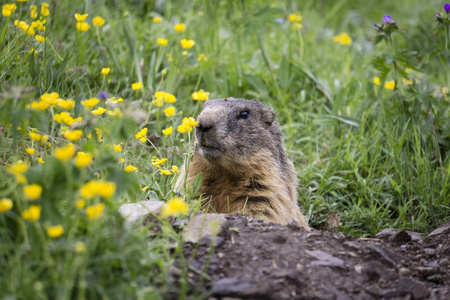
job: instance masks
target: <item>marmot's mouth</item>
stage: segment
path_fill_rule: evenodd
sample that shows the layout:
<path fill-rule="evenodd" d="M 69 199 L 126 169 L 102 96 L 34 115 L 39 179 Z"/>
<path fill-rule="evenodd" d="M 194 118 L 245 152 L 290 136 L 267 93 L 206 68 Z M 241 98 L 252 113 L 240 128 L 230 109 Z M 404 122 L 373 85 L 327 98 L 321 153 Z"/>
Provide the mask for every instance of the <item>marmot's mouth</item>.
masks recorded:
<path fill-rule="evenodd" d="M 204 147 L 211 148 L 215 148 L 213 146 L 207 143 L 205 138 L 203 136 L 202 141 L 202 146 Z"/>

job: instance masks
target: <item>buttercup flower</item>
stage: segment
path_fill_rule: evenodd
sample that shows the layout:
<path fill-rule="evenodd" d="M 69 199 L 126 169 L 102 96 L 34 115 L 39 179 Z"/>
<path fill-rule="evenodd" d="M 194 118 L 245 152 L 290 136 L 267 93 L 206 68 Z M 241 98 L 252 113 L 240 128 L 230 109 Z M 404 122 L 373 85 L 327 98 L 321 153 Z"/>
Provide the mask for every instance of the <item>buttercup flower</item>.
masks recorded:
<path fill-rule="evenodd" d="M 393 90 L 395 87 L 395 81 L 393 80 L 391 81 L 389 81 L 385 82 L 385 88 L 391 90 Z"/>
<path fill-rule="evenodd" d="M 81 198 L 79 199 L 77 199 L 75 203 L 75 206 L 79 209 L 83 209 L 86 205 L 85 200 Z"/>
<path fill-rule="evenodd" d="M 77 241 L 74 246 L 74 249 L 76 253 L 81 253 L 86 252 L 87 249 L 86 244 L 80 241 Z"/>
<path fill-rule="evenodd" d="M 38 157 L 37 159 L 36 157 L 37 162 L 41 164 L 43 164 L 45 162 L 42 158 Z"/>
<path fill-rule="evenodd" d="M 82 131 L 82 130 L 68 130 L 64 132 L 64 137 L 70 141 L 78 141 L 81 137 L 83 132 Z"/>
<path fill-rule="evenodd" d="M 171 135 L 173 131 L 173 127 L 171 125 L 169 128 L 162 130 L 162 133 L 165 135 Z"/>
<path fill-rule="evenodd" d="M 49 16 L 49 11 L 48 6 L 49 8 L 49 4 L 45 3 L 43 3 L 41 7 L 41 15 L 45 17 Z"/>
<path fill-rule="evenodd" d="M 158 38 L 157 41 L 158 44 L 164 46 L 166 46 L 168 42 L 168 40 L 163 38 Z"/>
<path fill-rule="evenodd" d="M 30 8 L 30 17 L 34 19 L 37 18 L 37 14 L 38 15 L 36 11 L 37 11 L 37 6 L 35 5 L 31 5 Z"/>
<path fill-rule="evenodd" d="M 124 170 L 127 172 L 137 172 L 138 170 L 137 168 L 131 165 L 127 165 L 129 166 L 126 166 Z"/>
<path fill-rule="evenodd" d="M 202 101 L 208 100 L 209 94 L 209 92 L 204 92 L 202 89 L 197 92 L 193 93 L 192 96 L 193 100 Z"/>
<path fill-rule="evenodd" d="M 36 199 L 40 198 L 42 191 L 42 186 L 41 186 L 37 184 L 32 184 L 24 187 L 23 190 L 26 197 L 30 200 L 36 200 Z"/>
<path fill-rule="evenodd" d="M 92 180 L 82 186 L 80 190 L 81 197 L 85 198 L 86 199 L 92 198 L 96 196 L 99 196 L 105 198 L 109 198 L 114 194 L 116 187 L 114 183 L 112 182 L 100 181 L 94 180 Z"/>
<path fill-rule="evenodd" d="M 169 107 L 163 110 L 163 111 L 167 117 L 170 117 L 175 115 L 175 107 Z"/>
<path fill-rule="evenodd" d="M 103 75 L 108 75 L 110 71 L 110 68 L 102 68 L 100 73 Z"/>
<path fill-rule="evenodd" d="M 302 16 L 298 13 L 291 13 L 288 17 L 289 21 L 295 23 L 301 22 L 302 18 Z"/>
<path fill-rule="evenodd" d="M 185 202 L 183 198 L 179 197 L 175 197 L 170 200 L 162 207 L 160 215 L 161 217 L 165 218 L 176 215 L 185 215 L 189 212 L 189 207 L 187 203 Z"/>
<path fill-rule="evenodd" d="M 15 4 L 4 4 L 2 7 L 2 15 L 5 17 L 9 17 L 12 13 L 13 12 L 17 9 L 17 5 Z"/>
<path fill-rule="evenodd" d="M 89 99 L 87 100 L 81 101 L 81 103 L 86 109 L 90 109 L 92 108 L 99 103 L 100 100 L 94 97 L 94 98 Z"/>
<path fill-rule="evenodd" d="M 22 214 L 22 216 L 25 220 L 30 221 L 38 221 L 40 218 L 41 210 L 41 206 L 39 205 L 31 205 L 28 209 L 23 211 Z"/>
<path fill-rule="evenodd" d="M 113 150 L 116 152 L 122 152 L 122 148 L 121 144 L 116 144 L 118 145 L 113 145 Z"/>
<path fill-rule="evenodd" d="M 34 154 L 36 150 L 31 148 L 25 148 L 25 152 L 30 155 L 33 155 Z"/>
<path fill-rule="evenodd" d="M 77 30 L 81 32 L 83 32 L 87 31 L 90 27 L 90 25 L 88 23 L 84 22 L 78 22 L 76 25 Z"/>
<path fill-rule="evenodd" d="M 187 118 L 184 118 L 182 124 L 178 126 L 177 131 L 183 133 L 188 133 L 192 131 L 194 127 L 198 124 L 198 121 L 195 121 L 195 119 L 191 117 Z"/>
<path fill-rule="evenodd" d="M 100 218 L 101 217 L 104 210 L 105 206 L 103 203 L 99 203 L 99 204 L 92 205 L 86 208 L 86 216 L 91 220 L 96 220 Z"/>
<path fill-rule="evenodd" d="M 153 17 L 153 22 L 156 23 L 160 23 L 162 20 L 162 18 L 160 17 Z"/>
<path fill-rule="evenodd" d="M 31 139 L 36 142 L 40 142 L 42 139 L 42 135 L 38 133 L 34 132 L 31 132 L 28 134 Z"/>
<path fill-rule="evenodd" d="M 68 144 L 67 146 L 63 147 L 59 147 L 54 150 L 54 154 L 58 159 L 62 161 L 66 161 L 72 158 L 75 154 L 76 150 L 74 145 L 72 144 Z"/>
<path fill-rule="evenodd" d="M 206 61 L 209 59 L 205 56 L 206 55 L 202 53 L 200 54 L 199 55 L 197 59 L 197 61 Z"/>
<path fill-rule="evenodd" d="M 95 27 L 100 27 L 104 25 L 105 24 L 105 20 L 99 16 L 97 16 L 93 18 L 92 22 Z"/>
<path fill-rule="evenodd" d="M 76 157 L 75 158 L 75 165 L 76 167 L 81 169 L 82 168 L 89 166 L 93 159 L 93 157 L 90 153 L 80 152 L 82 151 L 78 152 Z"/>
<path fill-rule="evenodd" d="M 195 41 L 193 40 L 182 39 L 180 42 L 181 46 L 185 49 L 190 49 L 195 45 Z"/>
<path fill-rule="evenodd" d="M 164 175 L 171 175 L 172 174 L 169 170 L 165 169 L 159 169 L 160 173 Z"/>
<path fill-rule="evenodd" d="M 136 82 L 138 83 L 133 83 L 132 85 L 132 89 L 135 90 L 140 90 L 143 86 L 142 82 Z"/>
<path fill-rule="evenodd" d="M 167 162 L 167 158 L 159 159 L 157 157 L 153 157 L 151 161 L 151 163 L 152 165 L 157 167 L 160 168 L 162 163 L 163 164 L 166 160 Z"/>
<path fill-rule="evenodd" d="M 185 29 L 185 24 L 183 23 L 178 23 L 180 24 L 176 24 L 174 27 L 175 30 L 179 33 L 183 32 Z"/>
<path fill-rule="evenodd" d="M 43 36 L 37 34 L 36 36 L 35 34 L 35 39 L 40 43 L 46 42 L 45 41 L 45 37 L 41 37 Z"/>
<path fill-rule="evenodd" d="M 175 173 L 180 173 L 180 172 L 177 166 L 173 165 L 171 168 L 172 172 Z"/>
<path fill-rule="evenodd" d="M 382 84 L 380 82 L 380 78 L 379 77 L 375 77 L 373 80 L 374 84 L 378 85 Z"/>
<path fill-rule="evenodd" d="M 92 110 L 91 113 L 95 115 L 102 115 L 105 111 L 106 113 L 106 109 L 102 107 L 98 107 L 96 110 Z"/>
<path fill-rule="evenodd" d="M 60 106 L 60 107 L 65 109 L 68 110 L 72 109 L 75 105 L 75 101 L 73 100 L 68 100 L 58 99 L 57 102 L 58 102 L 58 106 Z"/>
<path fill-rule="evenodd" d="M 88 15 L 89 14 L 81 14 L 83 15 L 76 13 L 75 12 L 74 16 L 78 23 L 79 22 L 84 22 Z"/>
<path fill-rule="evenodd" d="M 342 45 L 350 45 L 352 44 L 352 40 L 347 33 L 342 33 L 338 35 L 333 37 L 333 42 L 338 43 L 340 43 Z"/>
<path fill-rule="evenodd" d="M 63 235 L 64 231 L 64 229 L 62 225 L 54 225 L 56 226 L 51 226 L 47 228 L 47 235 L 51 238 L 58 238 Z"/>
<path fill-rule="evenodd" d="M 29 168 L 29 164 L 20 160 L 15 163 L 6 167 L 6 171 L 15 175 L 19 175 L 25 173 Z"/>
<path fill-rule="evenodd" d="M 3 198 L 1 199 L 0 200 L 0 213 L 3 213 L 13 208 L 13 202 L 8 198 Z"/>
<path fill-rule="evenodd" d="M 136 134 L 135 133 L 135 138 L 141 141 L 141 142 L 145 142 L 146 140 L 146 136 L 148 129 L 149 128 L 143 128 L 143 129 Z"/>

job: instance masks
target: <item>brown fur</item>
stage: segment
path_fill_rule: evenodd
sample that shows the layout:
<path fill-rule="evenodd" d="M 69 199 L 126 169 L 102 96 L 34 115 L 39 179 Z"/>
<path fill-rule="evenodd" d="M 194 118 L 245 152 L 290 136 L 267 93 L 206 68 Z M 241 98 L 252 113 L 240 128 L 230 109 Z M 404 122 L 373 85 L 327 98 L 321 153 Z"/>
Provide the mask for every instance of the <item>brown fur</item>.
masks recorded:
<path fill-rule="evenodd" d="M 202 194 L 202 206 L 205 211 L 221 213 L 242 213 L 263 219 L 268 221 L 285 225 L 293 220 L 303 227 L 309 229 L 304 217 L 299 209 L 297 199 L 297 179 L 292 163 L 286 157 L 281 131 L 275 117 L 275 112 L 264 107 L 260 102 L 241 99 L 228 98 L 206 101 L 203 112 L 198 116 L 199 123 L 196 128 L 195 135 L 196 144 L 192 162 L 189 167 L 187 179 L 190 184 L 198 174 L 202 173 L 202 182 L 199 194 Z M 244 111 L 248 112 L 246 119 L 240 114 Z"/>

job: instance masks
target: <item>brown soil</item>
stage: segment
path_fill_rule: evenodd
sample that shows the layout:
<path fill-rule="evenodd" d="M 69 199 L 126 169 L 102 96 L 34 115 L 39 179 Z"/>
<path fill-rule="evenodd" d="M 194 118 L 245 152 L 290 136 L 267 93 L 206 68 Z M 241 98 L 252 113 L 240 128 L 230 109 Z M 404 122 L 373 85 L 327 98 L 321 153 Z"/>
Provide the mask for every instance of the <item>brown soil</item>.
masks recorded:
<path fill-rule="evenodd" d="M 211 294 L 209 299 L 364 299 L 450 299 L 450 226 L 443 226 L 441 232 L 425 239 L 416 234 L 403 231 L 386 230 L 377 235 L 378 239 L 359 239 L 341 234 L 318 231 L 307 232 L 295 225 L 283 226 L 239 215 L 229 215 L 222 231 L 215 237 L 202 239 L 198 245 L 186 242 L 184 251 L 187 261 L 192 258 L 189 274 L 192 290 L 200 288 L 203 292 Z M 214 249 L 209 246 L 215 244 Z"/>

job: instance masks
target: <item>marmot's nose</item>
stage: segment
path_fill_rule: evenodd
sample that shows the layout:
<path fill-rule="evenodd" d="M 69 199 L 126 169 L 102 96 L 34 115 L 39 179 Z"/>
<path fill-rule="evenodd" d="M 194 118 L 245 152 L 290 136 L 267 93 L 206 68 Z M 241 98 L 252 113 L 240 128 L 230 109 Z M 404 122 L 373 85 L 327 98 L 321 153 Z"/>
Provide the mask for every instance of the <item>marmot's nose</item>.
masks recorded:
<path fill-rule="evenodd" d="M 202 123 L 201 122 L 197 125 L 197 129 L 201 132 L 206 132 L 212 128 L 213 126 L 212 124 L 208 124 Z"/>

